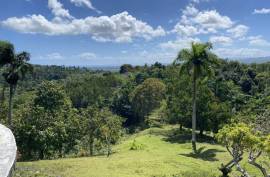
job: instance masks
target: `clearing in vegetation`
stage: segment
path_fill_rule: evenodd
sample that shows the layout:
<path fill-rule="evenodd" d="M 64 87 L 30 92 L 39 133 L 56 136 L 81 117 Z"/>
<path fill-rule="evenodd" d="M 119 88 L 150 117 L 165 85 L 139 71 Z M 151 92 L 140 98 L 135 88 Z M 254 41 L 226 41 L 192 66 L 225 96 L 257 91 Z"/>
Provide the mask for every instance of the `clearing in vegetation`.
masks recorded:
<path fill-rule="evenodd" d="M 21 162 L 17 163 L 17 170 L 15 176 L 58 177 L 182 177 L 214 177 L 222 175 L 218 169 L 222 163 L 226 163 L 232 159 L 227 152 L 222 146 L 215 144 L 214 139 L 209 136 L 206 136 L 198 139 L 198 155 L 191 154 L 191 146 L 190 141 L 191 135 L 189 131 L 185 130 L 181 133 L 177 127 L 173 126 L 167 126 L 163 128 L 151 128 L 125 138 L 118 145 L 114 146 L 112 155 L 107 158 L 106 155 L 102 156 L 75 158 L 71 158 L 55 160 L 49 160 L 29 162 Z M 259 177 L 260 175 L 259 171 L 247 163 L 245 158 L 242 163 L 242 166 L 258 176 Z M 239 175 L 237 172 L 233 172 L 232 175 Z"/>

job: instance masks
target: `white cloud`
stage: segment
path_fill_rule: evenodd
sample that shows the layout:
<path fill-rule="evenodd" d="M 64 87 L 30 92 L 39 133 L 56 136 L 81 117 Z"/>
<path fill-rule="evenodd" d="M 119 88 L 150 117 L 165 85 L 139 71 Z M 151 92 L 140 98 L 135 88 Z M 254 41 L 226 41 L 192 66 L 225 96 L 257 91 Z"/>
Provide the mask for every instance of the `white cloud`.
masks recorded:
<path fill-rule="evenodd" d="M 200 39 L 196 38 L 192 38 L 188 37 L 189 38 L 180 38 L 174 41 L 170 41 L 163 43 L 159 44 L 159 46 L 163 49 L 169 49 L 173 50 L 178 51 L 185 48 L 190 48 L 192 42 L 200 42 Z"/>
<path fill-rule="evenodd" d="M 234 48 L 219 48 L 212 51 L 217 54 L 219 56 L 225 58 L 237 58 L 254 57 L 262 57 L 269 56 L 270 54 L 270 52 L 261 49 L 251 48 L 238 48 L 240 49 Z"/>
<path fill-rule="evenodd" d="M 244 25 L 238 25 L 235 27 L 227 30 L 227 32 L 231 34 L 233 38 L 240 38 L 244 37 L 247 33 L 249 29 L 250 28 Z"/>
<path fill-rule="evenodd" d="M 171 63 L 175 58 L 177 54 L 177 52 L 173 51 L 156 51 L 151 51 L 141 50 L 143 51 L 139 52 L 139 58 L 137 54 L 129 56 L 128 58 L 129 60 L 131 56 L 132 57 L 134 61 L 138 60 L 143 60 L 144 63 L 152 63 L 152 64 L 157 61 L 164 63 Z"/>
<path fill-rule="evenodd" d="M 191 0 L 191 3 L 196 3 L 205 2 L 209 2 L 211 0 Z"/>
<path fill-rule="evenodd" d="M 191 5 L 189 5 L 182 11 L 183 15 L 190 16 L 194 16 L 198 14 L 199 12 L 199 10 L 194 7 L 194 6 L 190 4 Z"/>
<path fill-rule="evenodd" d="M 179 34 L 181 36 L 192 36 L 196 35 L 200 33 L 197 28 L 191 25 L 182 25 L 179 23 L 177 24 L 176 24 L 173 30 L 173 32 L 175 32 Z"/>
<path fill-rule="evenodd" d="M 60 60 L 64 58 L 60 53 L 56 52 L 52 53 L 51 53 L 45 56 L 42 56 L 39 58 L 43 59 L 56 60 Z"/>
<path fill-rule="evenodd" d="M 255 9 L 253 13 L 254 14 L 270 14 L 270 9 L 264 8 L 260 9 Z"/>
<path fill-rule="evenodd" d="M 86 53 L 82 53 L 78 55 L 80 59 L 90 60 L 93 59 L 97 58 L 96 54 L 94 53 L 88 52 L 84 52 Z"/>
<path fill-rule="evenodd" d="M 143 57 L 145 57 L 149 55 L 149 52 L 145 51 L 147 50 L 142 50 L 144 51 L 139 52 L 139 55 Z"/>
<path fill-rule="evenodd" d="M 61 17 L 68 18 L 72 19 L 73 18 L 70 14 L 68 10 L 63 8 L 63 4 L 62 4 L 57 0 L 48 0 L 48 5 L 49 9 L 51 9 L 53 14 L 57 17 Z"/>
<path fill-rule="evenodd" d="M 101 11 L 97 10 L 92 4 L 90 0 L 71 0 L 69 1 L 79 7 L 85 6 L 88 7 L 88 8 L 93 10 L 97 12 L 97 13 L 101 13 Z"/>
<path fill-rule="evenodd" d="M 264 47 L 266 46 L 270 46 L 270 42 L 266 41 L 268 40 L 263 39 L 263 37 L 259 35 L 260 36 L 252 36 L 248 38 L 250 46 L 251 45 L 256 46 L 260 46 Z"/>
<path fill-rule="evenodd" d="M 229 17 L 220 15 L 216 10 L 212 10 L 210 11 L 204 11 L 199 13 L 194 19 L 195 22 L 199 24 L 203 27 L 207 29 L 225 29 L 230 28 L 233 24 L 233 23 Z"/>
<path fill-rule="evenodd" d="M 224 16 L 220 14 L 215 10 L 212 10 L 200 11 L 197 9 L 192 5 L 188 5 L 182 12 L 181 20 L 177 23 L 172 31 L 173 32 L 177 33 L 181 36 L 192 36 L 201 34 L 216 33 L 217 33 L 218 30 L 222 30 L 227 29 L 232 27 L 234 23 L 228 16 Z"/>
<path fill-rule="evenodd" d="M 224 36 L 211 36 L 209 40 L 211 40 L 209 41 L 215 44 L 219 44 L 227 46 L 232 44 L 233 42 L 233 41 L 230 37 Z"/>
<path fill-rule="evenodd" d="M 191 0 L 192 3 L 199 3 L 201 1 L 199 0 Z"/>
<path fill-rule="evenodd" d="M 66 21 L 47 20 L 44 16 L 40 15 L 32 15 L 19 18 L 17 17 L 12 17 L 5 20 L 0 23 L 4 26 L 15 30 L 22 33 L 54 35 L 80 35 L 82 34 L 91 36 L 94 40 L 99 41 L 105 42 L 109 41 L 118 42 L 131 42 L 135 38 L 143 38 L 149 40 L 155 37 L 164 36 L 166 33 L 163 28 L 159 26 L 155 29 L 146 23 L 137 19 L 126 12 L 123 12 L 112 16 L 88 17 L 81 19 L 74 19 Z"/>

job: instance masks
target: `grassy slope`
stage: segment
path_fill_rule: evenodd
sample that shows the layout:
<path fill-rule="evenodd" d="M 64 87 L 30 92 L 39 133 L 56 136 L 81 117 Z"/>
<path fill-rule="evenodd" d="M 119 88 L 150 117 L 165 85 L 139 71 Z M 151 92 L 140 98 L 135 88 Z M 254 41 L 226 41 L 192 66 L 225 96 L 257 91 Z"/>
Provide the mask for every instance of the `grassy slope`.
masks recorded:
<path fill-rule="evenodd" d="M 176 132 L 176 130 L 172 130 L 170 126 L 163 129 L 154 128 L 146 130 L 123 140 L 122 143 L 114 147 L 115 153 L 110 157 L 99 156 L 87 158 L 82 158 L 64 159 L 47 161 L 27 162 L 17 164 L 17 174 L 14 176 L 45 176 L 78 177 L 151 177 L 190 176 L 210 177 L 220 175 L 218 168 L 220 164 L 228 162 L 230 158 L 224 148 L 218 145 L 207 143 L 198 143 L 198 146 L 201 151 L 200 155 L 195 157 L 190 155 L 191 149 L 191 144 L 184 140 L 190 137 L 172 134 L 172 132 Z M 138 144 L 143 144 L 143 149 L 139 150 L 130 150 L 131 144 L 135 138 Z M 253 170 L 250 166 L 244 163 L 243 167 Z"/>

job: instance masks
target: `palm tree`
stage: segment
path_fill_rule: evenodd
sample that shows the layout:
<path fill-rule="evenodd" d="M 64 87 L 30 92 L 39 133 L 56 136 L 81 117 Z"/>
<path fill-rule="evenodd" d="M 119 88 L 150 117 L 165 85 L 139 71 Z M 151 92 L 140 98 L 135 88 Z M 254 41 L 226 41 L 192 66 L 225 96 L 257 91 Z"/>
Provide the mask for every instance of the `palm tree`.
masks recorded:
<path fill-rule="evenodd" d="M 5 65 L 11 62 L 11 61 L 14 57 L 14 48 L 13 44 L 10 43 L 6 41 L 0 41 L 0 68 L 1 68 Z M 8 84 L 4 83 L 2 88 L 2 92 L 0 97 L 1 99 L 0 98 L 0 103 L 1 109 L 2 109 L 5 97 L 4 93 L 5 95 L 6 85 Z"/>
<path fill-rule="evenodd" d="M 196 152 L 196 118 L 197 106 L 196 102 L 197 98 L 197 79 L 200 77 L 204 77 L 210 76 L 214 73 L 213 70 L 212 66 L 217 63 L 216 57 L 212 52 L 211 54 L 210 49 L 212 49 L 212 44 L 210 43 L 192 43 L 191 45 L 191 49 L 184 49 L 180 51 L 175 61 L 175 63 L 179 63 L 181 64 L 180 73 L 185 72 L 192 76 L 192 149 L 195 154 Z"/>
<path fill-rule="evenodd" d="M 11 61 L 14 57 L 14 46 L 10 43 L 6 41 L 0 41 L 0 67 L 2 67 L 6 64 L 10 63 Z"/>
<path fill-rule="evenodd" d="M 6 64 L 6 70 L 3 74 L 4 77 L 6 81 L 9 85 L 9 107 L 8 120 L 8 124 L 12 129 L 12 114 L 13 104 L 12 106 L 13 101 L 13 97 L 15 93 L 18 81 L 25 78 L 25 76 L 28 72 L 32 72 L 33 70 L 33 68 L 31 64 L 27 62 L 30 60 L 30 54 L 26 52 L 22 52 L 18 54 L 14 54 L 14 56 L 8 64 Z"/>

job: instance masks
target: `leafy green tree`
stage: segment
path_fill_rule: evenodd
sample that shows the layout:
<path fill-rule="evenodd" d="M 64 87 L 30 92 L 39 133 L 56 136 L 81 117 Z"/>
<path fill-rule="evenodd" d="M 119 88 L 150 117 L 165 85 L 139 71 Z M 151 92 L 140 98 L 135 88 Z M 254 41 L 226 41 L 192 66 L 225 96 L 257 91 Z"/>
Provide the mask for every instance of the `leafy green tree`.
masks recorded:
<path fill-rule="evenodd" d="M 255 130 L 258 131 L 259 131 L 265 135 L 266 135 L 270 134 L 270 108 L 269 108 L 265 110 L 264 111 L 264 112 L 256 116 L 256 118 L 254 122 Z"/>
<path fill-rule="evenodd" d="M 97 133 L 100 122 L 101 124 L 99 117 L 99 112 L 98 108 L 94 107 L 88 107 L 88 108 L 83 110 L 82 115 L 82 119 L 84 120 L 83 127 L 84 125 L 83 131 L 84 129 L 84 134 L 86 135 L 88 143 L 89 148 L 89 152 L 91 156 L 94 155 L 94 144 L 96 139 L 98 139 L 97 137 Z"/>
<path fill-rule="evenodd" d="M 148 73 L 144 72 L 140 72 L 136 74 L 135 79 L 137 85 L 138 83 L 138 85 L 143 83 L 146 79 L 150 77 Z"/>
<path fill-rule="evenodd" d="M 125 64 L 121 66 L 120 69 L 120 74 L 124 74 L 130 72 L 132 72 L 134 70 L 132 66 L 133 65 L 127 64 Z"/>
<path fill-rule="evenodd" d="M 180 69 L 182 73 L 185 72 L 191 75 L 192 75 L 192 106 L 193 104 L 192 109 L 193 110 L 192 115 L 192 148 L 194 153 L 196 153 L 196 126 L 197 98 L 197 79 L 200 77 L 204 77 L 213 75 L 213 65 L 217 63 L 217 61 L 215 55 L 210 52 L 211 47 L 213 46 L 209 43 L 192 43 L 191 48 L 192 49 L 184 49 L 180 51 L 175 61 L 175 63 L 181 63 L 181 69 Z"/>
<path fill-rule="evenodd" d="M 167 100 L 166 98 L 167 106 L 167 115 L 170 123 L 174 123 L 172 124 L 178 123 L 181 131 L 183 127 L 184 126 L 189 127 L 191 121 L 189 121 L 190 119 L 191 114 L 192 110 L 191 103 L 192 103 L 191 96 L 191 91 L 190 78 L 184 75 L 182 75 L 179 80 L 179 76 L 180 74 L 179 72 L 179 68 L 175 66 L 172 66 L 167 68 L 166 75 L 166 86 L 167 84 L 166 94 Z"/>
<path fill-rule="evenodd" d="M 102 109 L 101 110 L 96 107 L 89 107 L 83 111 L 82 117 L 84 120 L 84 132 L 87 137 L 87 140 L 89 145 L 89 149 L 90 155 L 94 155 L 95 148 L 95 144 L 100 144 L 105 147 L 108 157 L 111 153 L 111 144 L 114 144 L 120 139 L 122 131 L 122 125 L 123 119 L 120 117 L 114 114 L 106 108 Z"/>
<path fill-rule="evenodd" d="M 110 145 L 114 144 L 120 139 L 122 131 L 122 122 L 123 122 L 122 118 L 118 116 L 113 114 L 112 112 L 105 108 L 104 110 L 103 108 L 99 114 L 100 122 L 98 129 L 98 136 L 100 139 L 102 143 L 106 145 L 107 155 L 108 158 L 111 155 L 112 151 L 112 146 Z"/>
<path fill-rule="evenodd" d="M 9 107 L 8 120 L 8 124 L 11 128 L 12 126 L 12 119 L 13 101 L 13 97 L 15 93 L 18 82 L 20 80 L 24 79 L 26 74 L 28 73 L 32 73 L 33 69 L 32 65 L 29 63 L 28 62 L 30 59 L 30 54 L 26 52 L 22 52 L 18 54 L 13 54 L 14 57 L 9 60 L 11 61 L 7 64 L 6 65 L 6 69 L 3 74 L 4 77 L 6 82 L 8 83 L 10 88 L 9 95 Z"/>
<path fill-rule="evenodd" d="M 233 166 L 236 166 L 237 170 L 242 173 L 245 177 L 250 177 L 249 173 L 244 169 L 241 166 L 239 162 L 243 159 L 243 155 L 245 150 L 248 146 L 248 143 L 252 141 L 253 135 L 252 135 L 250 127 L 249 127 L 245 124 L 240 124 L 228 125 L 221 129 L 216 136 L 217 140 L 224 145 L 229 153 L 232 157 L 233 159 L 228 164 L 224 166 L 222 164 L 221 172 L 222 170 L 223 174 L 227 176 Z"/>
<path fill-rule="evenodd" d="M 34 104 L 37 106 L 42 107 L 46 110 L 54 112 L 59 109 L 60 109 L 64 106 L 69 106 L 70 108 L 71 104 L 70 100 L 67 96 L 63 87 L 55 82 L 51 81 L 45 81 L 41 83 L 41 84 L 37 89 L 37 96 L 34 100 Z"/>
<path fill-rule="evenodd" d="M 131 99 L 130 101 L 129 96 L 134 89 L 135 88 L 135 84 L 132 80 L 128 80 L 117 92 L 115 92 L 112 103 L 111 108 L 114 113 L 117 114 L 126 119 L 125 124 L 127 126 L 134 124 L 134 112 L 133 114 Z"/>
<path fill-rule="evenodd" d="M 246 177 L 250 177 L 250 174 L 243 168 L 241 166 L 239 162 L 243 159 L 243 155 L 246 150 L 248 154 L 248 162 L 252 165 L 259 169 L 264 177 L 269 177 L 270 174 L 267 174 L 267 170 L 263 166 L 256 162 L 256 161 L 264 152 L 269 153 L 270 144 L 269 143 L 269 134 L 265 137 L 261 132 L 253 130 L 248 124 L 239 123 L 237 124 L 228 125 L 221 129 L 216 136 L 217 140 L 225 146 L 227 150 L 233 158 L 231 162 L 224 166 L 222 166 L 221 171 L 227 175 L 233 166 L 236 166 L 236 169 L 240 172 Z"/>
<path fill-rule="evenodd" d="M 145 118 L 147 116 L 155 109 L 159 107 L 161 102 L 165 97 L 165 95 L 166 87 L 164 83 L 158 79 L 152 78 L 145 80 L 141 85 L 137 86 L 131 94 L 130 97 L 132 105 L 132 108 L 136 116 L 136 121 L 134 121 L 135 123 L 140 124 L 144 124 Z"/>
<path fill-rule="evenodd" d="M 207 112 L 209 126 L 211 131 L 215 133 L 217 133 L 219 129 L 221 129 L 223 126 L 231 121 L 232 114 L 230 108 L 229 103 L 225 102 L 220 102 L 216 100 L 209 105 L 209 109 L 208 114 Z"/>
<path fill-rule="evenodd" d="M 19 149 L 23 156 L 23 159 L 41 159 L 57 157 L 61 157 L 72 150 L 76 144 L 76 142 L 80 137 L 81 132 L 80 121 L 76 110 L 71 107 L 71 102 L 64 92 L 63 87 L 53 82 L 47 82 L 42 83 L 38 89 L 34 99 L 32 103 L 28 103 L 21 105 L 20 109 L 16 112 L 15 135 Z"/>
<path fill-rule="evenodd" d="M 96 74 L 85 74 L 81 75 L 77 75 L 69 77 L 65 82 L 65 85 L 67 93 L 71 99 L 74 107 L 79 108 L 87 108 L 88 106 L 92 106 L 98 104 L 104 105 L 105 106 L 109 106 L 112 100 L 113 93 L 114 93 L 119 86 L 121 86 L 121 79 L 114 74 L 108 74 L 104 75 Z"/>

